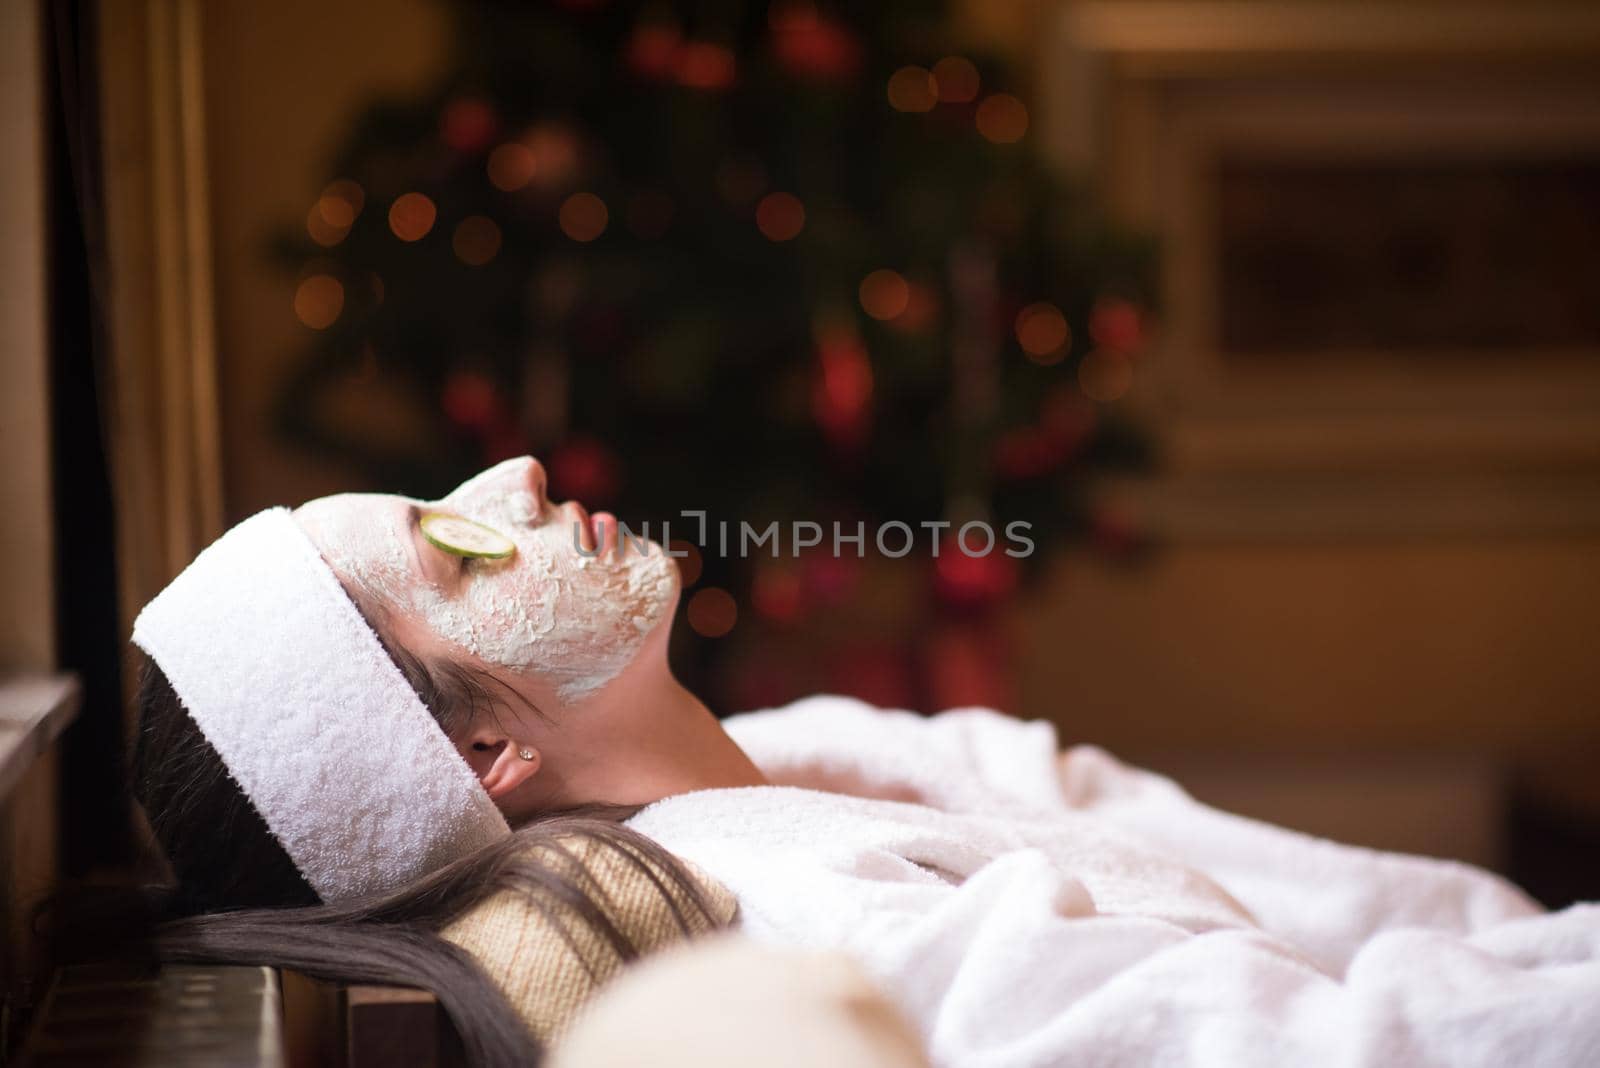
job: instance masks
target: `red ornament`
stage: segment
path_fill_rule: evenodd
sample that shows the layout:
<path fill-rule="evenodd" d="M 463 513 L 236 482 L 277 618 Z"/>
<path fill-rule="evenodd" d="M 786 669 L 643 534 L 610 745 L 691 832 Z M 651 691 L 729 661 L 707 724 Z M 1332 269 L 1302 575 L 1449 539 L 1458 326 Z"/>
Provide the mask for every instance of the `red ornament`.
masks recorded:
<path fill-rule="evenodd" d="M 709 42 L 692 41 L 683 43 L 675 57 L 676 77 L 679 84 L 686 87 L 706 91 L 720 91 L 730 88 L 736 80 L 737 66 L 733 52 L 725 46 Z"/>
<path fill-rule="evenodd" d="M 552 121 L 535 124 L 525 131 L 521 139 L 532 155 L 534 164 L 532 182 L 548 191 L 568 186 L 579 178 L 585 166 L 584 143 L 573 130 L 561 123 Z"/>
<path fill-rule="evenodd" d="M 808 602 L 826 606 L 837 606 L 850 600 L 860 587 L 862 575 L 862 560 L 856 555 L 835 555 L 832 546 L 825 544 L 805 553 L 801 559 L 802 591 Z M 842 545 L 841 553 L 851 551 L 851 545 Z M 868 545 L 872 536 L 870 529 L 866 535 Z"/>
<path fill-rule="evenodd" d="M 1071 386 L 1057 388 L 1042 404 L 1038 425 L 1015 428 L 1001 435 L 994 446 L 993 469 L 997 477 L 1017 481 L 1040 477 L 1057 468 L 1078 451 L 1091 435 L 1095 425 L 1095 413 L 1092 405 Z"/>
<path fill-rule="evenodd" d="M 773 55 L 780 67 L 799 78 L 821 84 L 839 84 L 853 79 L 861 67 L 862 48 L 859 38 L 849 29 L 839 23 L 818 14 L 813 9 L 796 5 L 786 11 L 773 14 Z"/>
<path fill-rule="evenodd" d="M 776 624 L 791 624 L 801 619 L 806 609 L 806 588 L 797 569 L 785 566 L 763 565 L 755 572 L 751 592 L 751 602 L 758 615 Z"/>
<path fill-rule="evenodd" d="M 1004 479 L 1019 481 L 1040 477 L 1057 468 L 1068 454 L 1064 441 L 1053 437 L 1034 427 L 1023 427 L 1005 432 L 996 443 L 993 456 L 993 469 L 996 475 Z"/>
<path fill-rule="evenodd" d="M 1002 628 L 995 626 L 967 623 L 952 623 L 941 626 L 930 638 L 925 649 L 927 679 L 934 708 L 982 707 L 1006 710 L 1016 708 L 1011 644 Z"/>
<path fill-rule="evenodd" d="M 864 443 L 870 428 L 871 404 L 874 382 L 872 369 L 864 346 L 853 330 L 833 328 L 819 336 L 817 355 L 817 372 L 812 393 L 812 414 L 823 433 L 837 448 L 857 449 Z"/>
<path fill-rule="evenodd" d="M 964 609 L 983 609 L 992 607 L 1013 594 L 1018 582 L 1019 571 L 1016 559 L 1005 554 L 1005 542 L 997 536 L 993 545 L 980 555 L 970 555 L 960 547 L 957 532 L 941 540 L 939 553 L 933 562 L 935 590 L 941 600 L 952 607 Z M 967 547 L 976 553 L 986 547 L 987 538 L 975 530 L 967 539 Z"/>
<path fill-rule="evenodd" d="M 461 97 L 446 106 L 440 120 L 440 136 L 446 145 L 458 152 L 471 154 L 485 150 L 495 141 L 500 127 L 499 119 L 493 107 L 484 100 L 473 97 Z"/>
<path fill-rule="evenodd" d="M 569 440 L 552 452 L 547 465 L 551 489 L 555 495 L 599 504 L 612 500 L 620 486 L 621 476 L 620 464 L 611 450 L 595 439 L 582 437 Z"/>
<path fill-rule="evenodd" d="M 624 54 L 626 66 L 636 74 L 647 79 L 662 81 L 670 79 L 677 69 L 679 51 L 682 44 L 682 36 L 676 27 L 662 23 L 643 23 L 636 27 L 626 46 Z"/>
<path fill-rule="evenodd" d="M 483 434 L 505 420 L 505 407 L 492 380 L 481 372 L 464 370 L 453 372 L 445 383 L 441 399 L 441 406 L 447 418 L 457 426 L 477 434 Z"/>
<path fill-rule="evenodd" d="M 488 466 L 510 458 L 528 455 L 531 450 L 529 439 L 519 426 L 509 423 L 503 423 L 492 428 L 484 434 L 481 441 L 483 462 Z"/>
<path fill-rule="evenodd" d="M 1123 354 L 1134 352 L 1141 347 L 1143 340 L 1143 329 L 1140 312 L 1136 305 L 1125 299 L 1104 297 L 1097 300 L 1090 314 L 1089 330 L 1091 338 L 1101 347 Z"/>

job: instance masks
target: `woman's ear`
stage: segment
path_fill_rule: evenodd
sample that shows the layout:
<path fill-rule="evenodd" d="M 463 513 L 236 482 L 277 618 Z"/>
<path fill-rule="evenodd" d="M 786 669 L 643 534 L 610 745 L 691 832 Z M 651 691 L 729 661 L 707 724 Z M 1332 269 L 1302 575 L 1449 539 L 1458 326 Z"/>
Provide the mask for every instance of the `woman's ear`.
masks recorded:
<path fill-rule="evenodd" d="M 532 778 L 541 767 L 542 757 L 538 749 L 505 736 L 485 731 L 474 735 L 469 741 L 464 755 L 491 799 L 498 800 L 506 796 Z"/>

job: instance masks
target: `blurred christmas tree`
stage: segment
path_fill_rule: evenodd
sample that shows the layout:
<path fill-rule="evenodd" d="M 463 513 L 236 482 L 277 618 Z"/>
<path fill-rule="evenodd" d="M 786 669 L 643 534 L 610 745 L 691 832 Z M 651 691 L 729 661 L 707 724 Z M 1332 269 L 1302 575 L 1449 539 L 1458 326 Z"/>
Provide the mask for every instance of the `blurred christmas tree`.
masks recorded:
<path fill-rule="evenodd" d="M 370 106 L 335 159 L 331 184 L 277 251 L 301 274 L 294 307 L 315 338 L 279 406 L 281 429 L 302 444 L 366 464 L 376 484 L 430 496 L 491 461 L 529 451 L 547 460 L 553 491 L 653 525 L 702 508 L 713 521 L 907 522 L 920 533 L 915 554 L 927 602 L 958 612 L 984 611 L 1012 595 L 1016 562 L 1001 554 L 932 556 L 923 520 L 1029 521 L 1038 559 L 1091 524 L 1076 493 L 1086 466 L 1137 461 L 1138 444 L 1104 407 L 1129 388 L 1153 258 L 1148 243 L 1108 227 L 1088 199 L 1048 172 L 1028 146 L 1029 112 L 1000 63 L 954 53 L 941 4 L 906 1 L 866 5 L 564 2 L 553 4 L 462 3 L 453 71 L 428 98 Z M 688 613 L 696 631 L 791 628 L 818 611 L 846 611 L 860 592 L 860 567 L 824 546 L 808 560 L 731 560 L 707 549 L 693 560 L 702 594 Z M 718 643 L 701 641 L 685 667 L 693 682 L 718 681 Z M 824 682 L 766 671 L 773 697 Z M 869 662 L 843 671 L 859 678 L 885 673 Z"/>

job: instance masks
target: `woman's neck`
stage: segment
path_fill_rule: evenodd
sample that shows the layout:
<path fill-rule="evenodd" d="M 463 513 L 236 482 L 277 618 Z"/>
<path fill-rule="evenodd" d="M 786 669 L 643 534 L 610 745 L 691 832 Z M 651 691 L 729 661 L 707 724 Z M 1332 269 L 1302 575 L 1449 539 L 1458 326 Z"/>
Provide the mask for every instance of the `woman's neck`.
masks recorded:
<path fill-rule="evenodd" d="M 704 703 L 671 675 L 663 660 L 656 670 L 620 677 L 592 707 L 575 710 L 570 721 L 555 729 L 548 766 L 537 778 L 544 779 L 542 807 L 563 807 L 594 802 L 643 805 L 671 795 L 706 789 L 763 785 L 769 781 L 732 739 Z"/>

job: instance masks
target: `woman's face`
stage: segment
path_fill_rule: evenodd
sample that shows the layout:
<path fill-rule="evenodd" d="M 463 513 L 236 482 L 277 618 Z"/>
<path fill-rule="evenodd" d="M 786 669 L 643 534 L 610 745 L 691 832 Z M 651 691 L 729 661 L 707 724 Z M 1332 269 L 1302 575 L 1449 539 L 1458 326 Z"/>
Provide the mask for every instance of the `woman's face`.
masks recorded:
<path fill-rule="evenodd" d="M 541 680 L 567 705 L 598 693 L 636 659 L 649 636 L 671 618 L 678 592 L 677 568 L 658 544 L 618 539 L 615 519 L 604 512 L 592 517 L 577 502 L 553 503 L 547 498 L 544 467 L 528 456 L 503 462 L 475 476 L 435 503 L 379 494 L 342 494 L 309 501 L 294 512 L 297 519 L 341 578 L 382 602 L 402 623 L 423 626 L 440 640 L 490 665 Z M 463 558 L 435 547 L 422 535 L 417 520 L 430 511 L 450 512 L 496 529 L 517 544 L 515 554 L 501 560 Z"/>

